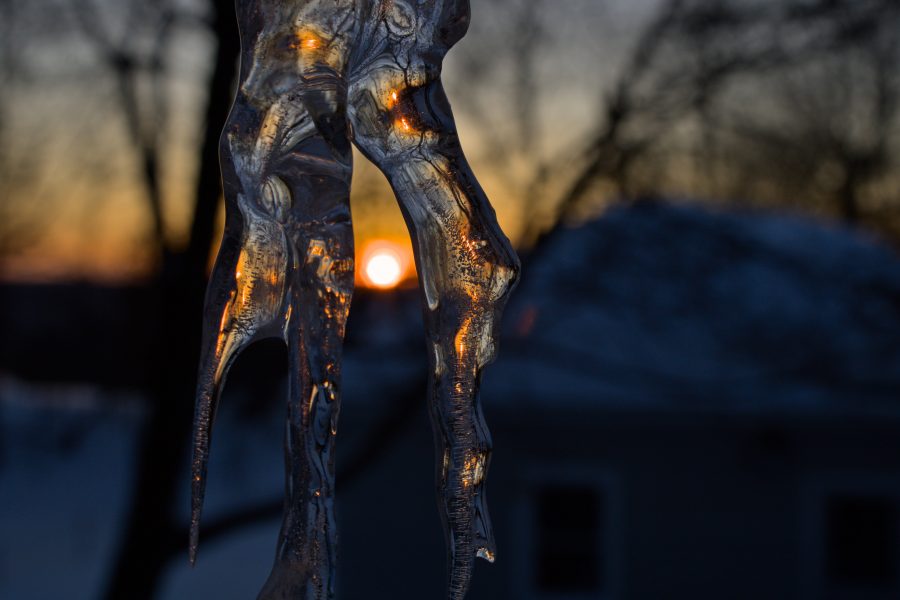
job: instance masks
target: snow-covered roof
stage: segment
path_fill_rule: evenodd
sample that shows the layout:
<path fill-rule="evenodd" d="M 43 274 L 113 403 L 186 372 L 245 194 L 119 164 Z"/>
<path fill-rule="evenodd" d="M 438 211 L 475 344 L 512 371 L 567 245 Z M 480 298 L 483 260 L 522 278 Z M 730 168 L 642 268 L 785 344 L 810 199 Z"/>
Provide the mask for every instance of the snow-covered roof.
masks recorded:
<path fill-rule="evenodd" d="M 693 206 L 649 202 L 614 208 L 590 224 L 557 232 L 526 266 L 524 277 L 508 312 L 499 361 L 485 373 L 484 393 L 487 403 L 528 405 L 552 403 L 611 404 L 660 406 L 676 402 L 698 407 L 715 406 L 731 409 L 831 407 L 867 410 L 900 408 L 900 259 L 892 250 L 849 230 L 784 216 L 712 212 Z"/>

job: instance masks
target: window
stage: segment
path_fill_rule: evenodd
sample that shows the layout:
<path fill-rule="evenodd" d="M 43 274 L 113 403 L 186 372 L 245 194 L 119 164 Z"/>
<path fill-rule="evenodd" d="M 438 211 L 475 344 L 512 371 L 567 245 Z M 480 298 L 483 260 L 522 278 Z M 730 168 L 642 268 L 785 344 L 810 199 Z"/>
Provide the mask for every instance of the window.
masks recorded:
<path fill-rule="evenodd" d="M 850 495 L 836 495 L 828 498 L 825 511 L 826 525 L 825 551 L 826 555 L 826 575 L 830 585 L 844 587 L 858 587 L 892 589 L 896 586 L 898 577 L 898 524 L 899 526 L 897 505 L 892 499 L 874 496 Z"/>
<path fill-rule="evenodd" d="M 535 584 L 538 591 L 543 594 L 577 594 L 596 593 L 602 591 L 604 586 L 604 561 L 603 551 L 605 498 L 599 489 L 574 485 L 562 486 L 547 486 L 538 489 L 536 496 Z"/>

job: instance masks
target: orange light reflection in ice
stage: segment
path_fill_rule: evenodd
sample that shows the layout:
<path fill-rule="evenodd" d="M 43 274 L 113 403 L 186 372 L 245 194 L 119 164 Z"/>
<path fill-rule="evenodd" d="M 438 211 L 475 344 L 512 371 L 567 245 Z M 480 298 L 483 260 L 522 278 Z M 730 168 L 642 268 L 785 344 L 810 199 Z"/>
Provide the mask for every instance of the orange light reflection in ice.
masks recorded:
<path fill-rule="evenodd" d="M 296 42 L 292 44 L 292 47 L 301 50 L 318 50 L 322 45 L 320 37 L 311 31 L 307 30 L 301 30 L 296 33 Z"/>

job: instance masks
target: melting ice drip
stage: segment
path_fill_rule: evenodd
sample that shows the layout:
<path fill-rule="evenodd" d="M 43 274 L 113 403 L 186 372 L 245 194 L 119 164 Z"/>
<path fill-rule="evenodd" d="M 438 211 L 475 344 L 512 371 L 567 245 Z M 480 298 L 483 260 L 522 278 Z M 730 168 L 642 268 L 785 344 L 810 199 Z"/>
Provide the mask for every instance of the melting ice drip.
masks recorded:
<path fill-rule="evenodd" d="M 467 30 L 470 13 L 468 0 L 236 0 L 242 45 L 240 87 L 220 145 L 227 213 L 225 233 L 208 289 L 194 431 L 191 561 L 195 560 L 212 425 L 221 387 L 235 356 L 253 340 L 278 336 L 288 345 L 290 362 L 286 465 L 286 500 L 275 565 L 259 597 L 264 600 L 333 598 L 336 537 L 334 510 L 334 446 L 340 402 L 341 347 L 353 288 L 353 242 L 349 196 L 352 167 L 351 142 L 381 169 L 391 183 L 413 237 L 424 303 L 431 369 L 428 394 L 436 443 L 439 506 L 448 542 L 450 600 L 461 600 L 469 587 L 475 556 L 494 561 L 495 545 L 483 488 L 492 446 L 477 394 L 482 370 L 494 357 L 498 318 L 518 276 L 519 263 L 460 147 L 451 110 L 440 80 L 442 58 Z"/>

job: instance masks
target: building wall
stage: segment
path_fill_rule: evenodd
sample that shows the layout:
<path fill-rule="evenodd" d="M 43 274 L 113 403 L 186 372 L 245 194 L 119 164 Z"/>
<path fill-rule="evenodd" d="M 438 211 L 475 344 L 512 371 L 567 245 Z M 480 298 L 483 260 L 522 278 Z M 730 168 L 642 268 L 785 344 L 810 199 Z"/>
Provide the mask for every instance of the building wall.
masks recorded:
<path fill-rule="evenodd" d="M 895 598 L 900 564 L 892 563 L 890 581 L 862 586 L 850 583 L 842 596 L 829 571 L 829 503 L 835 497 L 883 498 L 896 512 L 900 506 L 900 421 L 896 418 L 778 417 L 774 416 L 647 413 L 495 411 L 488 416 L 496 445 L 488 492 L 500 549 L 496 565 L 478 564 L 471 599 L 524 600 L 720 598 Z M 442 538 L 434 502 L 431 432 L 423 409 L 415 425 L 382 462 L 341 495 L 341 598 L 437 598 L 443 595 L 444 571 Z M 583 593 L 542 591 L 536 582 L 542 577 L 537 540 L 548 535 L 541 527 L 541 499 L 556 489 L 562 498 L 584 498 L 585 490 L 596 490 L 598 517 L 594 522 L 599 548 L 588 554 L 600 574 Z M 570 534 L 578 547 L 579 532 L 575 527 Z M 888 537 L 900 543 L 900 528 Z M 583 565 L 585 552 L 572 560 Z"/>

